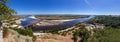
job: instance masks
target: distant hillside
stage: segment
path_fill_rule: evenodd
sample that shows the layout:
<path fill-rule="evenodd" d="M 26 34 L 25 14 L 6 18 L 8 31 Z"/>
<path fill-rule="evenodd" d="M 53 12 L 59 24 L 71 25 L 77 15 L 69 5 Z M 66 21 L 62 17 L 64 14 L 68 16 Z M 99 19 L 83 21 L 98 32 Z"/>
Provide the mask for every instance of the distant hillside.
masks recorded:
<path fill-rule="evenodd" d="M 120 28 L 120 16 L 96 16 L 95 18 L 90 20 L 90 21 L 87 22 L 90 23 L 98 23 L 103 24 L 107 26 L 110 26 L 116 28 Z"/>
<path fill-rule="evenodd" d="M 75 19 L 88 17 L 90 15 L 33 15 L 36 17 L 43 20 L 55 20 L 68 19 Z M 27 16 L 32 16 L 30 15 L 16 15 L 16 17 L 23 18 Z"/>

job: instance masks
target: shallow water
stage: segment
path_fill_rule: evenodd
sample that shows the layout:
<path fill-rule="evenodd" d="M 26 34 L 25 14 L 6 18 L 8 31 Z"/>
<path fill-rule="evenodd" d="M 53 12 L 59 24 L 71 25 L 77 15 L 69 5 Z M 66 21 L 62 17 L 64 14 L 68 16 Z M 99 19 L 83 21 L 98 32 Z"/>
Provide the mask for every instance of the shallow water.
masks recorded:
<path fill-rule="evenodd" d="M 32 27 L 33 30 L 47 30 L 58 29 L 67 28 L 72 26 L 76 24 L 81 22 L 85 22 L 95 17 L 96 16 L 90 16 L 87 18 L 81 18 L 70 21 L 65 22 L 61 24 L 52 26 L 42 26 L 36 27 Z"/>

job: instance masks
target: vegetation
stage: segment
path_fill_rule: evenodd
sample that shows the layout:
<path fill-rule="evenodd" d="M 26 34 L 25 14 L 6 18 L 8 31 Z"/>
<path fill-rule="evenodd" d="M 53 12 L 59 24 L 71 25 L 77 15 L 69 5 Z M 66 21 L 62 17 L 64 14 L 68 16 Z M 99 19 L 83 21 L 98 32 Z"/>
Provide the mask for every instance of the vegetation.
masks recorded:
<path fill-rule="evenodd" d="M 77 42 L 79 35 L 79 31 L 75 31 L 73 35 L 73 38 L 74 42 Z"/>
<path fill-rule="evenodd" d="M 73 38 L 74 42 L 77 42 L 79 37 L 80 38 L 81 38 L 80 42 L 86 42 L 87 40 L 90 36 L 91 32 L 90 32 L 85 28 L 81 27 L 83 28 L 79 28 L 81 29 L 75 31 L 74 33 L 73 31 Z"/>
<path fill-rule="evenodd" d="M 36 36 L 33 35 L 33 31 L 29 28 L 25 29 L 14 28 L 10 28 L 18 32 L 19 34 L 27 36 L 33 37 L 33 40 L 36 40 Z"/>
<path fill-rule="evenodd" d="M 33 36 L 33 33 L 31 29 L 24 29 L 14 28 L 10 28 L 16 31 L 20 34 L 27 36 Z"/>
<path fill-rule="evenodd" d="M 120 16 L 96 16 L 95 18 L 90 20 L 90 21 L 87 22 L 90 23 L 98 23 L 103 24 L 107 26 L 111 26 L 115 28 L 120 28 Z"/>
<path fill-rule="evenodd" d="M 0 15 L 2 18 L 3 19 L 7 19 L 11 18 L 13 14 L 16 14 L 15 10 L 11 9 L 13 8 L 8 7 L 8 5 L 10 1 L 8 0 L 0 0 Z"/>
<path fill-rule="evenodd" d="M 78 40 L 76 39 L 78 36 L 78 34 L 80 38 L 83 38 L 79 41 L 82 42 L 120 42 L 119 38 L 120 40 L 120 16 L 96 16 L 96 17 L 92 19 L 89 21 L 87 22 L 91 24 L 96 23 L 103 24 L 107 26 L 103 29 L 94 29 L 92 30 L 93 34 L 87 30 L 83 29 L 77 30 L 75 33 L 74 31 L 74 35 L 73 33 L 74 40 Z M 76 26 L 84 28 L 82 27 L 85 27 L 80 25 L 80 24 L 77 24 Z"/>
<path fill-rule="evenodd" d="M 80 30 L 79 33 L 79 37 L 81 38 L 80 42 L 86 42 L 87 40 L 90 36 L 91 32 L 90 32 L 85 28 L 84 28 Z"/>
<path fill-rule="evenodd" d="M 107 26 L 109 27 L 105 27 L 104 29 L 93 29 L 92 32 L 91 32 L 84 28 L 80 28 L 80 30 L 76 30 L 73 35 L 73 40 L 76 42 L 78 39 L 78 37 L 81 38 L 80 42 L 120 42 L 119 38 L 120 40 L 120 29 L 118 28 L 114 28 L 110 26 Z M 92 33 L 93 31 L 93 35 Z"/>
<path fill-rule="evenodd" d="M 86 41 L 89 42 L 120 42 L 119 38 L 120 40 L 120 29 L 110 28 L 112 27 L 106 27 L 106 29 L 97 29 L 93 30 L 94 32 L 94 34 Z"/>
<path fill-rule="evenodd" d="M 47 33 L 58 34 L 58 31 L 60 30 L 56 29 L 54 30 L 50 30 L 46 31 Z"/>
<path fill-rule="evenodd" d="M 8 6 L 10 3 L 9 4 L 10 0 L 0 0 L 0 20 L 3 20 L 3 19 L 6 20 L 4 19 L 8 20 L 12 18 L 13 20 L 14 16 L 13 15 L 18 13 L 13 9 Z M 12 29 L 16 31 L 20 34 L 22 35 L 29 36 L 33 37 L 33 40 L 36 40 L 36 36 L 33 35 L 33 32 L 30 28 L 26 29 L 13 28 L 8 28 L 4 27 L 3 32 L 3 37 L 5 37 L 8 33 L 8 29 Z M 11 23 L 9 24 L 13 24 L 15 23 Z M 9 23 L 8 21 L 7 23 Z M 1 21 L 0 22 L 1 23 Z M 0 25 L 1 25 L 1 24 L 0 24 Z"/>
<path fill-rule="evenodd" d="M 5 28 L 4 26 L 3 33 L 3 38 L 7 36 L 6 35 L 8 34 L 8 28 Z"/>

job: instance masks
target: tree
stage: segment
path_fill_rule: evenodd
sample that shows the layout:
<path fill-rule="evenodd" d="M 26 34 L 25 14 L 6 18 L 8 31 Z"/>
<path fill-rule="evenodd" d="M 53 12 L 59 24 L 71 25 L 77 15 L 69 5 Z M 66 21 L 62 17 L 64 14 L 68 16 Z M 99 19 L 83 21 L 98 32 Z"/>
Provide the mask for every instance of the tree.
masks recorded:
<path fill-rule="evenodd" d="M 9 19 L 13 18 L 13 15 L 18 13 L 13 9 L 8 6 L 10 4 L 10 0 L 0 0 L 0 20 L 8 20 Z M 35 40 L 35 38 L 37 37 L 33 36 L 33 33 L 31 29 L 24 29 L 26 30 L 17 28 L 12 28 L 12 29 L 17 31 L 19 34 L 23 35 L 27 36 L 25 35 L 30 36 L 34 38 L 33 40 Z M 8 28 L 4 28 L 3 31 L 3 36 L 6 36 L 8 31 Z M 3 23 L 0 21 L 0 25 Z"/>
<path fill-rule="evenodd" d="M 6 3 L 9 3 L 9 0 L 0 0 L 0 28 L 2 25 L 2 20 L 7 19 L 8 19 L 12 18 L 13 14 L 16 14 L 18 12 L 14 12 L 16 11 L 6 5 L 9 5 Z"/>
<path fill-rule="evenodd" d="M 103 24 L 107 26 L 110 26 L 116 28 L 120 28 L 120 21 L 119 23 L 120 19 L 120 16 L 96 16 L 96 17 L 92 19 L 89 21 L 87 22 L 90 23 L 96 23 Z"/>
<path fill-rule="evenodd" d="M 79 37 L 83 39 L 80 40 L 80 42 L 86 42 L 90 36 L 91 35 L 91 31 L 90 33 L 86 28 L 82 28 L 79 33 Z"/>
<path fill-rule="evenodd" d="M 3 19 L 8 19 L 12 17 L 12 15 L 18 13 L 16 12 L 15 11 L 15 10 L 9 7 L 8 6 L 8 2 L 9 4 L 10 0 L 0 0 L 0 17 Z"/>
<path fill-rule="evenodd" d="M 78 40 L 79 35 L 79 31 L 77 30 L 76 30 L 73 35 L 73 38 L 74 42 L 77 42 Z"/>
<path fill-rule="evenodd" d="M 81 27 L 81 28 L 74 31 L 76 32 L 73 32 L 73 38 L 74 42 L 78 42 L 78 38 L 81 38 L 80 42 L 87 42 L 87 41 L 91 35 L 91 32 L 90 32 L 85 28 L 82 26 Z"/>

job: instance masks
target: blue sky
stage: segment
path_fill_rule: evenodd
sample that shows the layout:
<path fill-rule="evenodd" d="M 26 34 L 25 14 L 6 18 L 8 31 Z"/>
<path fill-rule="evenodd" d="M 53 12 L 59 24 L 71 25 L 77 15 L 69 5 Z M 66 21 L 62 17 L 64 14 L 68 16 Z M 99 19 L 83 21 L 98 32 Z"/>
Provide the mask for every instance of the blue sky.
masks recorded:
<path fill-rule="evenodd" d="M 11 0 L 11 2 L 10 7 L 14 9 L 18 12 L 18 15 L 26 15 L 33 14 L 35 15 L 38 14 L 36 15 L 41 14 L 75 14 L 79 15 L 77 14 L 82 15 L 112 15 L 110 14 L 115 15 L 120 15 L 120 0 Z"/>

